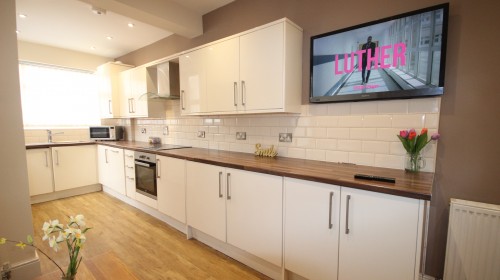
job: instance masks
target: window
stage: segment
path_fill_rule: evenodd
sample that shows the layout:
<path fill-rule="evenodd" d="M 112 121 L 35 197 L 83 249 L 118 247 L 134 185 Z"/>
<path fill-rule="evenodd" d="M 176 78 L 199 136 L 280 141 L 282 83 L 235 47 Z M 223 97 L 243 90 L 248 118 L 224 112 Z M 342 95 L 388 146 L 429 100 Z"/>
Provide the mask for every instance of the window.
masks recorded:
<path fill-rule="evenodd" d="M 19 66 L 22 105 L 24 128 L 59 127 L 67 127 L 100 125 L 99 103 L 97 85 L 97 78 L 93 73 L 86 71 L 45 65 L 21 62 Z"/>

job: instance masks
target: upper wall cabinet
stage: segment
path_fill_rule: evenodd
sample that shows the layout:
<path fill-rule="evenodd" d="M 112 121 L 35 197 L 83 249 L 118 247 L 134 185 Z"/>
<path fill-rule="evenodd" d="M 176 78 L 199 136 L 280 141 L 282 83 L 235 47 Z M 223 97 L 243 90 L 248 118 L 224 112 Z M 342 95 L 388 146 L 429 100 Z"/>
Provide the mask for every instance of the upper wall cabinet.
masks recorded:
<path fill-rule="evenodd" d="M 221 40 L 184 54 L 180 58 L 181 108 L 182 115 L 238 114 L 243 113 L 266 113 L 285 112 L 296 113 L 300 112 L 302 84 L 302 30 L 286 18 Z"/>
<path fill-rule="evenodd" d="M 120 82 L 122 91 L 120 100 L 121 106 L 121 117 L 138 118 L 165 118 L 165 100 L 158 98 L 150 98 L 149 95 L 157 89 L 152 89 L 155 85 L 151 78 L 148 67 L 144 66 L 140 66 L 121 72 L 120 75 Z"/>
<path fill-rule="evenodd" d="M 97 68 L 97 74 L 99 81 L 98 83 L 99 87 L 100 104 L 101 118 L 116 118 L 121 116 L 120 107 L 120 82 L 119 73 L 125 70 L 133 68 L 133 66 L 121 64 L 120 63 L 108 62 L 108 63 L 101 65 Z"/>

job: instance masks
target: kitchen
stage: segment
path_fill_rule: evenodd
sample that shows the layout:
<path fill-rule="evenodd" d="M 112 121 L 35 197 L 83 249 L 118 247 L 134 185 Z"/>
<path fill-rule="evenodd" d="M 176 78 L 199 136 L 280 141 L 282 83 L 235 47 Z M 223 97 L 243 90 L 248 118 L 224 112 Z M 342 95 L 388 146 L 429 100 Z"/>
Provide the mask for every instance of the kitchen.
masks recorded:
<path fill-rule="evenodd" d="M 175 36 L 168 38 L 146 48 L 118 58 L 122 62 L 133 65 L 141 65 L 228 36 L 265 24 L 286 16 L 304 30 L 302 64 L 302 102 L 305 112 L 299 117 L 275 116 L 233 116 L 198 118 L 184 118 L 175 113 L 179 108 L 174 100 L 165 120 L 119 120 L 109 125 L 123 125 L 132 131 L 136 141 L 147 141 L 150 136 L 163 137 L 163 127 L 168 125 L 170 133 L 175 133 L 179 138 L 165 137 L 163 141 L 203 148 L 251 152 L 255 141 L 250 139 L 250 130 L 259 131 L 259 138 L 270 137 L 281 130 L 282 125 L 295 136 L 303 134 L 302 147 L 282 147 L 278 154 L 289 157 L 327 160 L 326 154 L 318 153 L 315 148 L 306 148 L 309 142 L 307 135 L 323 135 L 323 130 L 315 128 L 327 128 L 322 122 L 327 121 L 332 112 L 340 115 L 337 120 L 352 121 L 358 116 L 373 117 L 373 108 L 367 102 L 347 104 L 319 105 L 308 105 L 306 98 L 308 91 L 308 61 L 309 37 L 317 34 L 390 15 L 437 4 L 436 1 L 404 3 L 393 2 L 389 12 L 379 6 L 380 2 L 364 1 L 364 5 L 371 13 L 358 11 L 353 4 L 344 3 L 340 11 L 333 4 L 322 1 L 302 1 L 290 3 L 283 1 L 237 1 L 222 9 L 217 10 L 204 16 L 204 35 L 189 40 Z M 473 55 L 478 47 L 488 48 L 498 43 L 498 39 L 487 34 L 488 26 L 494 25 L 492 4 L 484 1 L 484 5 L 451 1 L 448 63 L 446 81 L 448 90 L 440 100 L 425 105 L 426 117 L 439 122 L 439 131 L 443 136 L 439 143 L 434 159 L 435 177 L 431 203 L 427 251 L 426 274 L 440 278 L 442 274 L 447 230 L 449 197 L 499 204 L 499 197 L 493 175 L 497 165 L 495 158 L 499 153 L 494 141 L 499 132 L 494 122 L 499 117 L 493 101 L 499 99 L 493 94 L 495 75 L 494 64 L 476 64 L 482 61 L 498 61 L 498 55 L 486 58 L 486 52 Z M 8 155 L 8 160 L 2 166 L 3 177 L 12 179 L 15 173 L 11 171 L 16 159 L 25 153 L 23 139 L 22 124 L 12 126 L 19 111 L 12 109 L 14 100 L 4 99 L 10 96 L 5 92 L 19 92 L 14 88 L 2 88 L 2 120 L 13 120 L 1 123 L 4 133 L 2 153 Z M 27 190 L 10 189 L 7 185 L 21 185 L 27 179 L 20 173 L 18 178 L 2 186 L 2 193 L 10 194 L 5 202 L 2 194 L 2 209 L 16 209 L 16 218 L 2 217 L 2 224 L 17 224 L 30 214 Z M 12 73 L 6 64 L 2 68 L 2 86 L 16 80 Z M 234 134 L 246 127 L 248 137 L 245 143 L 233 141 Z M 17 229 L 19 237 L 30 231 L 31 224 L 25 224 Z M 205 140 L 213 137 L 214 141 L 200 140 L 195 133 L 199 130 L 207 132 Z M 8 52 L 2 51 L 4 61 L 10 61 L 9 55 L 16 51 L 12 50 Z M 463 135 L 483 135 L 487 130 L 490 137 L 464 137 Z M 340 133 L 339 127 L 327 127 Z M 382 106 L 390 106 L 392 102 L 386 102 Z M 375 159 L 367 164 L 375 166 Z M 18 149 L 16 157 L 15 146 L 23 146 Z M 358 12 L 352 13 L 345 9 L 352 9 Z M 325 146 L 332 143 L 322 140 Z M 413 108 L 422 105 L 412 103 Z M 242 20 L 233 20 L 237 15 Z M 141 133 L 142 129 L 146 129 L 146 134 Z M 231 136 L 231 142 L 226 141 Z M 14 170 L 24 170 L 20 167 Z"/>

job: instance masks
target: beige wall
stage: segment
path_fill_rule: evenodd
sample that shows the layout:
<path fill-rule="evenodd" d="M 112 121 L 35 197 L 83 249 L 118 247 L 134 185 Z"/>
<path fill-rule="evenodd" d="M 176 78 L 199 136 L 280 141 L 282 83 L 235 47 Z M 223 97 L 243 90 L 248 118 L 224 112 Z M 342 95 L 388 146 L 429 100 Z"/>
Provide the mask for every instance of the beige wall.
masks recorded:
<path fill-rule="evenodd" d="M 449 201 L 450 197 L 500 204 L 500 190 L 496 176 L 500 166 L 498 159 L 500 152 L 498 141 L 500 134 L 500 111 L 497 107 L 500 102 L 498 91 L 498 66 L 500 62 L 500 53 L 490 51 L 500 44 L 500 37 L 494 33 L 500 2 L 485 0 L 472 1 L 450 0 L 450 12 L 445 93 L 441 101 L 441 107 L 439 127 L 442 137 L 438 145 L 436 168 L 436 177 L 431 204 L 430 222 L 426 268 L 426 274 L 437 277 L 442 277 L 443 272 L 449 209 Z M 189 40 L 177 36 L 173 36 L 119 58 L 123 63 L 139 65 L 258 26 L 283 17 L 288 17 L 304 29 L 303 58 L 303 104 L 307 103 L 309 84 L 309 38 L 314 35 L 420 8 L 442 3 L 438 0 L 410 1 L 388 0 L 362 0 L 358 1 L 322 0 L 239 0 L 204 16 L 204 35 Z"/>
<path fill-rule="evenodd" d="M 19 60 L 41 63 L 66 67 L 91 71 L 95 71 L 98 66 L 109 61 L 113 61 L 113 59 L 75 51 L 44 45 L 22 41 L 18 41 L 18 46 Z"/>
<path fill-rule="evenodd" d="M 0 98 L 0 128 L 1 134 L 0 153 L 2 157 L 0 164 L 0 226 L 0 236 L 15 240 L 26 240 L 26 236 L 33 233 L 31 210 L 29 199 L 26 161 L 21 108 L 17 56 L 15 0 L 2 0 L 0 4 L 0 36 L 2 40 L 2 50 L 0 54 Z M 34 250 L 28 248 L 24 250 L 8 245 L 0 245 L 0 265 L 8 261 L 12 264 L 29 261 L 35 258 Z M 29 277 L 25 273 L 23 277 Z M 22 279 L 31 279 L 31 277 Z"/>

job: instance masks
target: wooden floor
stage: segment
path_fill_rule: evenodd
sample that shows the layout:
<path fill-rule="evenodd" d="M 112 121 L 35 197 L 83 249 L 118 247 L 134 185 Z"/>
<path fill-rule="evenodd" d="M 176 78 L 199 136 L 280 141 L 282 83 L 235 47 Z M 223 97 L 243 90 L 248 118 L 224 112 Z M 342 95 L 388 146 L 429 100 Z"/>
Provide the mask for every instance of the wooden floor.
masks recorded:
<path fill-rule="evenodd" d="M 72 215 L 82 214 L 86 217 L 87 225 L 93 228 L 86 234 L 87 240 L 81 254 L 83 258 L 82 264 L 77 275 L 77 279 L 198 279 L 270 279 L 264 275 L 257 272 L 196 240 L 187 240 L 186 235 L 172 228 L 161 221 L 121 201 L 102 192 L 89 194 L 32 205 L 32 212 L 35 231 L 35 244 L 39 246 L 61 266 L 65 269 L 68 263 L 67 250 L 64 243 L 60 243 L 62 250 L 56 253 L 46 243 L 41 240 L 43 233 L 41 229 L 44 221 L 51 219 L 58 219 L 63 224 L 67 223 L 67 216 Z M 57 267 L 40 253 L 40 258 L 43 280 L 56 279 L 60 276 Z"/>

